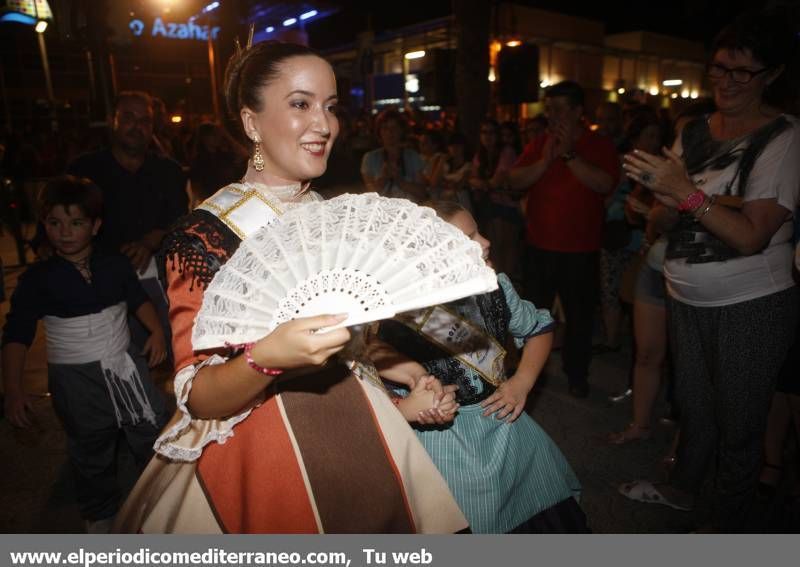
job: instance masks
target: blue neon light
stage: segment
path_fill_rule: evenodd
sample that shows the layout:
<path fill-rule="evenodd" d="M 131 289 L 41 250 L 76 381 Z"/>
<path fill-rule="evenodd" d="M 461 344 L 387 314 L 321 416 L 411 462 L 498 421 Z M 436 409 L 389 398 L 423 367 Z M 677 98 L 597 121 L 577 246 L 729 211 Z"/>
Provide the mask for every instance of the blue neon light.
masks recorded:
<path fill-rule="evenodd" d="M 294 18 L 289 18 L 283 22 L 283 26 L 287 27 L 292 25 L 296 23 L 298 19 Z"/>
<path fill-rule="evenodd" d="M 145 26 L 144 22 L 138 19 L 134 19 L 129 23 L 129 27 L 134 36 L 140 37 L 144 30 Z"/>
<path fill-rule="evenodd" d="M 19 23 L 34 26 L 37 22 L 36 18 L 23 14 L 15 12 L 9 12 L 0 16 L 0 22 L 4 22 Z"/>
<path fill-rule="evenodd" d="M 270 26 L 266 28 L 266 32 L 268 33 L 272 33 L 273 32 L 275 28 L 272 26 Z"/>
<path fill-rule="evenodd" d="M 212 11 L 219 7 L 220 3 L 218 1 L 214 1 L 206 6 L 203 10 L 202 13 L 207 13 Z"/>
<path fill-rule="evenodd" d="M 305 20 L 313 17 L 317 15 L 319 11 L 315 10 L 311 10 L 299 16 L 300 21 L 301 20 Z"/>

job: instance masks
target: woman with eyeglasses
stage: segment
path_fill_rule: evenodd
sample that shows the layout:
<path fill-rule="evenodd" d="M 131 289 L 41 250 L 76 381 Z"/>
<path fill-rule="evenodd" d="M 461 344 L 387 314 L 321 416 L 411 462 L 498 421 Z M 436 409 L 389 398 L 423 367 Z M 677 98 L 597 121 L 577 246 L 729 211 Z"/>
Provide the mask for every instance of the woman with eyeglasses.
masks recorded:
<path fill-rule="evenodd" d="M 800 124 L 796 118 L 782 113 L 780 96 L 789 84 L 789 69 L 796 61 L 796 36 L 779 15 L 764 12 L 745 14 L 717 35 L 708 72 L 717 111 L 688 123 L 671 151 L 665 148 L 660 156 L 637 151 L 625 157 L 627 176 L 651 189 L 659 200 L 671 208 L 675 224 L 669 232 L 664 273 L 667 283 L 677 400 L 681 411 L 681 435 L 676 465 L 669 485 L 638 481 L 620 486 L 621 493 L 629 498 L 690 511 L 716 455 L 716 473 L 711 531 L 743 532 L 756 530 L 753 506 L 762 454 L 764 429 L 779 370 L 792 342 L 800 303 L 792 274 L 792 220 L 800 188 Z"/>

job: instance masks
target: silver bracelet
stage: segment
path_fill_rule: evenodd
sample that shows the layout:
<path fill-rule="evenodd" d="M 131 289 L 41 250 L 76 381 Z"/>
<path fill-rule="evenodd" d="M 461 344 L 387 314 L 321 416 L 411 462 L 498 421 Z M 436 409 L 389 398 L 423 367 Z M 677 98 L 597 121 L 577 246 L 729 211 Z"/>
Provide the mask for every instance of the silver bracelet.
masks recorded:
<path fill-rule="evenodd" d="M 716 199 L 716 195 L 712 195 L 708 200 L 707 204 L 700 214 L 696 218 L 699 222 L 711 209 L 715 203 Z"/>

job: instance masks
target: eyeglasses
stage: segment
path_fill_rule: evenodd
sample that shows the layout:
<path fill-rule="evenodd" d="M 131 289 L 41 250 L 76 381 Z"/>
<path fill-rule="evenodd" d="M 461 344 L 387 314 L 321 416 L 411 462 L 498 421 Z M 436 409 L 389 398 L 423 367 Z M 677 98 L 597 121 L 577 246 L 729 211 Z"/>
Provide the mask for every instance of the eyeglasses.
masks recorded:
<path fill-rule="evenodd" d="M 707 75 L 713 79 L 723 79 L 726 75 L 730 74 L 731 79 L 735 82 L 741 84 L 747 84 L 756 76 L 761 74 L 771 69 L 771 67 L 766 67 L 756 71 L 752 71 L 744 68 L 735 68 L 731 69 L 719 64 L 712 63 L 707 66 Z"/>
<path fill-rule="evenodd" d="M 149 127 L 153 125 L 153 117 L 150 115 L 137 115 L 135 112 L 123 111 L 117 113 L 117 118 L 119 122 L 127 124 L 137 124 L 143 127 Z"/>

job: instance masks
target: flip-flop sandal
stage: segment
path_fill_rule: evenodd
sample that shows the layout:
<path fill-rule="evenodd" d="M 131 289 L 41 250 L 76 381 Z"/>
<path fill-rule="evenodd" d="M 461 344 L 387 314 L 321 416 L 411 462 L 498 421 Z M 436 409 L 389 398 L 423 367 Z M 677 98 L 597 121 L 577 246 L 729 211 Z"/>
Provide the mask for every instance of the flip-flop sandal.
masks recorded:
<path fill-rule="evenodd" d="M 680 511 L 691 511 L 691 506 L 686 506 L 674 503 L 663 496 L 650 481 L 644 480 L 638 480 L 633 482 L 621 485 L 618 490 L 620 494 L 632 500 L 646 503 L 661 504 Z"/>

